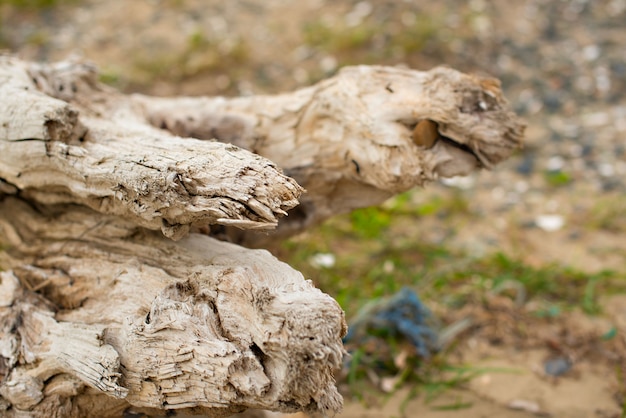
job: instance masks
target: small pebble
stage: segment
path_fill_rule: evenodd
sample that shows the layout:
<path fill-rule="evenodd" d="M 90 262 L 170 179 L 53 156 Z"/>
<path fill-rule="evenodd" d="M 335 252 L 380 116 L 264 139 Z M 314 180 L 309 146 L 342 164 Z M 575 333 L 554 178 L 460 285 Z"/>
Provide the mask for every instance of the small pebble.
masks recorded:
<path fill-rule="evenodd" d="M 326 73 L 331 73 L 337 69 L 338 65 L 337 59 L 334 57 L 330 55 L 329 55 L 325 57 L 320 61 L 320 69 Z"/>
<path fill-rule="evenodd" d="M 535 164 L 535 159 L 533 155 L 528 154 L 523 157 L 523 158 L 521 162 L 516 166 L 516 171 L 520 174 L 527 176 L 531 174 L 533 172 Z"/>
<path fill-rule="evenodd" d="M 570 370 L 573 364 L 567 358 L 563 357 L 559 357 L 557 358 L 551 359 L 544 362 L 544 369 L 545 373 L 551 376 L 560 376 L 564 374 Z"/>
<path fill-rule="evenodd" d="M 475 186 L 476 182 L 474 176 L 457 176 L 449 178 L 442 178 L 441 181 L 446 186 L 455 188 L 463 190 L 468 190 Z"/>
<path fill-rule="evenodd" d="M 548 161 L 546 165 L 546 168 L 550 171 L 558 171 L 562 169 L 564 165 L 564 159 L 560 156 L 552 156 Z"/>
<path fill-rule="evenodd" d="M 510 409 L 526 411 L 532 413 L 537 414 L 542 411 L 539 406 L 536 402 L 520 399 L 516 399 L 507 404 Z"/>
<path fill-rule="evenodd" d="M 590 45 L 583 48 L 582 53 L 585 60 L 590 61 L 594 61 L 599 58 L 600 54 L 600 48 L 596 45 Z"/>
<path fill-rule="evenodd" d="M 336 258 L 333 254 L 329 253 L 317 253 L 310 258 L 309 262 L 313 267 L 318 268 L 333 268 L 336 262 Z"/>
<path fill-rule="evenodd" d="M 559 230 L 563 227 L 565 222 L 563 217 L 559 215 L 540 215 L 535 218 L 535 225 L 544 231 L 551 232 Z"/>
<path fill-rule="evenodd" d="M 437 123 L 430 120 L 424 119 L 417 123 L 412 133 L 412 139 L 415 144 L 424 147 L 428 149 L 433 147 L 439 137 L 438 127 Z"/>

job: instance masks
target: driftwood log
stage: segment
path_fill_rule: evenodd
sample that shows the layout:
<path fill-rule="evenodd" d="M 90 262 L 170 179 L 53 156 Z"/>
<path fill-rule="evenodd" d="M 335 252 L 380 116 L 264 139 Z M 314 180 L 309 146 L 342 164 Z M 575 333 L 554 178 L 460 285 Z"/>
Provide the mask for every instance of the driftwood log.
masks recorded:
<path fill-rule="evenodd" d="M 154 415 L 154 409 L 173 410 L 189 408 L 196 413 L 233 413 L 248 407 L 287 410 L 337 411 L 342 403 L 334 385 L 333 369 L 340 367 L 343 351 L 340 339 L 346 330 L 341 309 L 333 299 L 317 290 L 298 273 L 263 250 L 249 250 L 199 234 L 191 234 L 174 243 L 159 234 L 113 216 L 98 216 L 93 210 L 78 206 L 34 206 L 10 196 L 0 203 L 0 234 L 7 249 L 0 259 L 5 271 L 0 273 L 0 322 L 2 337 L 0 344 L 2 381 L 0 392 L 9 411 L 29 411 L 37 416 L 119 416 L 131 406 Z"/>
<path fill-rule="evenodd" d="M 135 95 L 130 99 L 143 107 L 142 115 L 153 125 L 185 137 L 212 139 L 234 144 L 270 159 L 307 190 L 300 203 L 280 224 L 276 236 L 283 237 L 297 233 L 329 217 L 358 208 L 380 204 L 389 197 L 434 180 L 469 174 L 479 168 L 491 168 L 521 146 L 524 126 L 511 111 L 496 79 L 469 75 L 447 68 L 436 68 L 427 72 L 380 66 L 345 67 L 336 76 L 305 89 L 282 95 L 233 98 L 158 98 Z M 249 245 L 261 245 L 266 235 L 239 234 L 237 241 Z"/>
<path fill-rule="evenodd" d="M 220 228 L 236 241 L 257 246 L 267 235 L 250 232 L 280 227 L 274 238 L 290 235 L 339 212 L 378 203 L 394 194 L 436 178 L 464 174 L 502 161 L 520 144 L 523 127 L 507 107 L 496 81 L 441 68 L 426 72 L 380 67 L 355 67 L 342 70 L 336 77 L 289 94 L 243 98 L 159 98 L 123 94 L 99 83 L 94 67 L 84 63 L 36 64 L 0 56 L 0 416 L 120 416 L 126 413 L 228 415 L 248 408 L 337 412 L 342 402 L 334 383 L 333 371 L 341 366 L 346 328 L 342 310 L 333 299 L 314 288 L 302 275 L 264 251 L 248 249 L 207 236 Z"/>

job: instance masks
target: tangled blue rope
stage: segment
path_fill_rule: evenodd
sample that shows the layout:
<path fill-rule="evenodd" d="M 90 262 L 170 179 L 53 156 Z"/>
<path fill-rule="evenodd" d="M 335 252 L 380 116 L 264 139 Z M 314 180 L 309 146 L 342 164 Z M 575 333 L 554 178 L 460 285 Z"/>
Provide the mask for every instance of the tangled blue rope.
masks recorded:
<path fill-rule="evenodd" d="M 434 319 L 430 311 L 420 300 L 417 294 L 409 288 L 405 287 L 392 297 L 380 300 L 365 306 L 359 313 L 354 321 L 350 326 L 347 334 L 344 338 L 344 343 L 358 344 L 366 339 L 371 335 L 384 333 L 394 336 L 402 336 L 414 345 L 419 355 L 426 358 L 436 351 L 438 338 L 437 332 L 433 329 Z"/>

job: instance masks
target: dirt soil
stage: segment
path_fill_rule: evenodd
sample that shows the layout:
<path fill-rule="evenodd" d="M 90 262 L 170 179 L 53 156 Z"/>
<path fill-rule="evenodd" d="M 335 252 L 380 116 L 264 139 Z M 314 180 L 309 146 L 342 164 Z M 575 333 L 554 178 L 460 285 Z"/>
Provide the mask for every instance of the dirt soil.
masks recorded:
<path fill-rule="evenodd" d="M 365 1 L 287 0 L 206 1 L 196 0 L 75 0 L 71 1 L 0 1 L 0 46 L 26 59 L 55 61 L 77 53 L 99 65 L 103 80 L 121 89 L 159 95 L 241 95 L 280 92 L 307 85 L 335 72 L 339 66 L 357 63 L 403 65 L 421 70 L 444 64 L 465 72 L 488 73 L 501 79 L 506 96 L 528 123 L 525 150 L 492 172 L 432 185 L 418 196 L 425 201 L 461 191 L 469 201 L 473 217 L 443 217 L 429 225 L 421 225 L 424 241 L 439 242 L 480 255 L 500 250 L 536 266 L 557 263 L 591 273 L 613 269 L 622 280 L 626 271 L 626 144 L 626 0 L 517 1 L 447 0 L 437 2 L 378 0 Z M 384 401 L 366 405 L 347 397 L 343 418 L 408 416 L 433 417 L 623 417 L 626 332 L 626 296 L 606 294 L 600 298 L 603 314 L 591 317 L 575 311 L 555 318 L 535 318 L 502 297 L 468 308 L 488 325 L 465 337 L 458 349 L 460 361 L 488 370 L 429 404 L 420 396 L 403 405 L 408 393 L 401 391 Z M 545 374 L 546 360 L 566 362 L 569 370 L 557 378 Z M 52 3 L 51 7 L 29 6 Z"/>

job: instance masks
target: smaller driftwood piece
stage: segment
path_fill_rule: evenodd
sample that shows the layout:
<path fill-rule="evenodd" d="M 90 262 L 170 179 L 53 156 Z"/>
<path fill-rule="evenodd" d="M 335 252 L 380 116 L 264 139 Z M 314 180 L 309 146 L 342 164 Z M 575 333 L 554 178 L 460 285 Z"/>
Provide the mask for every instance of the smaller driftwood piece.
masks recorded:
<path fill-rule="evenodd" d="M 311 87 L 283 95 L 242 98 L 154 98 L 138 95 L 124 95 L 98 82 L 95 68 L 82 62 L 36 64 L 0 56 L 0 415 L 10 417 L 118 417 L 127 413 L 228 415 L 248 408 L 335 413 L 342 405 L 332 373 L 341 366 L 346 328 L 343 312 L 335 301 L 265 250 L 248 249 L 210 237 L 216 233 L 249 245 L 292 234 L 337 213 L 377 203 L 394 194 L 436 178 L 464 174 L 500 162 L 519 146 L 523 127 L 509 110 L 496 81 L 441 68 L 426 72 L 380 67 L 352 67 Z M 274 229 L 285 214 L 277 235 L 252 233 Z"/>

